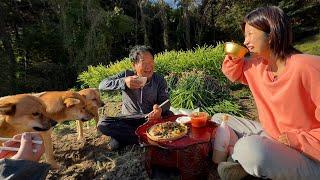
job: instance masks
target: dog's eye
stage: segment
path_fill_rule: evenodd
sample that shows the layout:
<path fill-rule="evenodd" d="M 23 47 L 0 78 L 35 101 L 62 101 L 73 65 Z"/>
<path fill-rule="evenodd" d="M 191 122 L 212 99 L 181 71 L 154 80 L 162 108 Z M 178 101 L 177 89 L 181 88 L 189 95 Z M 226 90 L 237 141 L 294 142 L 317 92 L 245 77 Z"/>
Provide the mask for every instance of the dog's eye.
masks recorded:
<path fill-rule="evenodd" d="M 34 116 L 39 116 L 41 114 L 38 112 L 36 112 L 31 114 Z"/>

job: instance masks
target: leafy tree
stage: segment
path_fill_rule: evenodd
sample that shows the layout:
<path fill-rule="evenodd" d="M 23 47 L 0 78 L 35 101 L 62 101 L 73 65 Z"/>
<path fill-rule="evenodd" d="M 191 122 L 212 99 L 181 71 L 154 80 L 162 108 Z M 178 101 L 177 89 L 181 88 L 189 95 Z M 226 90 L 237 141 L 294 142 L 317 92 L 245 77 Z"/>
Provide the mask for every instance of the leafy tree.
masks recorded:
<path fill-rule="evenodd" d="M 307 35 L 309 36 L 314 34 L 319 33 L 320 27 L 320 20 L 319 16 L 320 6 L 320 1 L 295 0 L 282 0 L 278 5 L 290 16 L 293 22 L 293 29 L 296 40 L 299 40 L 306 37 Z"/>
<path fill-rule="evenodd" d="M 156 53 L 166 50 L 190 50 L 199 46 L 214 45 L 220 42 L 234 40 L 239 42 L 244 41 L 239 24 L 246 13 L 260 6 L 273 5 L 280 6 L 293 20 L 293 27 L 295 38 L 300 39 L 319 32 L 320 24 L 320 2 L 315 0 L 311 1 L 305 0 L 284 0 L 276 1 L 246 0 L 242 1 L 230 0 L 175 0 L 175 5 L 171 6 L 164 0 L 89 0 L 18 0 L 1 0 L 0 5 L 0 68 L 1 72 L 0 79 L 0 96 L 25 92 L 51 90 L 65 90 L 79 85 L 76 81 L 77 75 L 91 65 L 107 65 L 127 56 L 131 47 L 137 44 L 147 44 L 153 47 Z"/>

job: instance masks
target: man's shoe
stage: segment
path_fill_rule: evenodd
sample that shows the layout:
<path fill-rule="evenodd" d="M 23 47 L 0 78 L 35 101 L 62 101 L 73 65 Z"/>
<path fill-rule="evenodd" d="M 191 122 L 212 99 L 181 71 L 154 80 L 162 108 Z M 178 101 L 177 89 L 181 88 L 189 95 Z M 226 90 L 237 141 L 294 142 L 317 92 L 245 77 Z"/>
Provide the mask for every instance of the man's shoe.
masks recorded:
<path fill-rule="evenodd" d="M 239 163 L 235 162 L 231 162 L 229 161 L 227 162 L 223 162 L 219 163 L 217 170 L 219 175 L 221 179 L 222 180 L 238 180 L 242 179 L 248 175 L 249 175 L 242 167 Z"/>
<path fill-rule="evenodd" d="M 108 144 L 108 149 L 110 149 L 112 151 L 116 150 L 120 147 L 120 143 L 115 139 L 114 138 L 110 138 L 110 140 Z"/>

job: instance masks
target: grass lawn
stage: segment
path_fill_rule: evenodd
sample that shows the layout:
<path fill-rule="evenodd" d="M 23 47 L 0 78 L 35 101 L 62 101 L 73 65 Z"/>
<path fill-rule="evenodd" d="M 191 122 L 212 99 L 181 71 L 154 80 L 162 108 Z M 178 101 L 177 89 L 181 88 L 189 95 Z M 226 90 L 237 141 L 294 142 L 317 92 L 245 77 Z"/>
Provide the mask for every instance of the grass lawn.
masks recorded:
<path fill-rule="evenodd" d="M 301 41 L 296 43 L 294 47 L 303 52 L 304 53 L 306 53 L 316 55 L 320 55 L 320 34 L 319 34 L 312 36 L 304 39 L 304 40 Z"/>

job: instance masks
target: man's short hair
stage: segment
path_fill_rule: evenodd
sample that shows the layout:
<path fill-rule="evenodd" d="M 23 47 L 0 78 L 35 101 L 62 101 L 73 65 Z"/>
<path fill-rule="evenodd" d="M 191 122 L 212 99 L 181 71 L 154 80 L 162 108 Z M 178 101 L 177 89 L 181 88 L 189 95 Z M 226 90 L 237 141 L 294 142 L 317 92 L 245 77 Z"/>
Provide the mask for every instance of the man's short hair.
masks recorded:
<path fill-rule="evenodd" d="M 141 53 L 149 52 L 152 56 L 154 59 L 154 53 L 152 48 L 148 46 L 142 45 L 136 45 L 138 46 L 134 46 L 130 51 L 129 57 L 132 63 L 136 64 L 137 63 L 138 63 L 141 57 Z"/>

